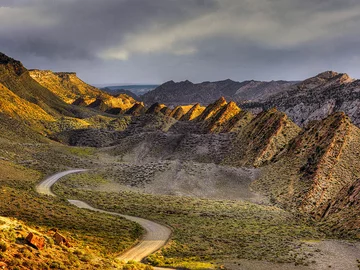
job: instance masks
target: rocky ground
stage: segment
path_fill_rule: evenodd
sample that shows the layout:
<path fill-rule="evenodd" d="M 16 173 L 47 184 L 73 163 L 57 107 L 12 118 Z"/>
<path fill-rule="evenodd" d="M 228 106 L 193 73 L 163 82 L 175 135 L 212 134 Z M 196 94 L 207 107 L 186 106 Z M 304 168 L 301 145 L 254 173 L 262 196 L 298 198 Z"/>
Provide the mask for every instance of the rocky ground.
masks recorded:
<path fill-rule="evenodd" d="M 190 161 L 189 162 L 177 160 L 166 160 L 168 161 L 150 162 L 141 164 L 119 163 L 89 172 L 98 176 L 98 180 L 86 184 L 85 187 L 100 191 L 121 191 L 125 189 L 132 189 L 141 192 L 153 194 L 187 196 L 199 198 L 221 199 L 234 200 L 245 200 L 260 203 L 265 203 L 268 199 L 252 191 L 249 184 L 254 180 L 260 170 L 252 169 L 227 167 L 209 163 L 198 163 Z M 82 178 L 85 183 L 88 176 L 85 173 Z"/>

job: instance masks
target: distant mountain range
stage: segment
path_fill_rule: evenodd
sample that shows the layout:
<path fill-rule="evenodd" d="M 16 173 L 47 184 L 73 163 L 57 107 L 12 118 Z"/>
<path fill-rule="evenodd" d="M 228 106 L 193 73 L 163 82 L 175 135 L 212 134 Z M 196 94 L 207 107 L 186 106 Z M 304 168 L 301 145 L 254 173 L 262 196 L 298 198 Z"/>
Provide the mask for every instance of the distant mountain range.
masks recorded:
<path fill-rule="evenodd" d="M 133 85 L 114 85 L 102 87 L 101 89 L 106 91 L 111 94 L 116 93 L 128 93 L 130 92 L 138 96 L 144 95 L 146 93 L 153 90 L 159 86 L 160 85 L 154 85 L 144 84 L 146 85 L 139 84 L 135 84 Z"/>
<path fill-rule="evenodd" d="M 146 105 L 150 105 L 156 102 L 166 104 L 171 107 L 181 105 L 198 103 L 202 105 L 207 105 L 213 102 L 222 96 L 227 100 L 236 102 L 240 107 L 251 111 L 256 114 L 262 111 L 275 107 L 284 112 L 297 124 L 303 126 L 313 120 L 320 120 L 325 118 L 334 112 L 341 111 L 345 112 L 356 125 L 360 126 L 360 80 L 356 80 L 351 78 L 346 74 L 331 71 L 327 71 L 300 82 L 292 81 L 272 81 L 268 82 L 254 81 L 249 81 L 239 82 L 228 80 L 213 82 L 206 82 L 195 84 L 189 81 L 178 82 L 170 81 L 143 95 L 141 99 Z"/>
<path fill-rule="evenodd" d="M 157 102 L 175 106 L 193 103 L 199 103 L 205 105 L 207 105 L 213 102 L 217 99 L 222 96 L 226 99 L 237 102 L 242 102 L 250 100 L 261 100 L 277 93 L 284 91 L 289 87 L 297 83 L 298 82 L 278 81 L 274 81 L 266 82 L 250 80 L 250 81 L 239 82 L 228 79 L 227 80 L 212 82 L 204 82 L 195 84 L 189 81 L 185 81 L 179 82 L 169 81 L 161 85 L 155 89 L 145 94 L 141 97 L 143 102 L 149 105 Z"/>
<path fill-rule="evenodd" d="M 242 105 L 242 107 L 257 112 L 275 107 L 284 112 L 298 125 L 307 125 L 310 121 L 323 119 L 333 113 L 339 111 L 345 112 L 348 115 L 355 125 L 360 126 L 360 80 L 351 79 L 347 74 L 330 71 L 326 71 L 314 77 L 305 80 L 289 87 L 283 91 L 259 101 L 252 101 Z"/>

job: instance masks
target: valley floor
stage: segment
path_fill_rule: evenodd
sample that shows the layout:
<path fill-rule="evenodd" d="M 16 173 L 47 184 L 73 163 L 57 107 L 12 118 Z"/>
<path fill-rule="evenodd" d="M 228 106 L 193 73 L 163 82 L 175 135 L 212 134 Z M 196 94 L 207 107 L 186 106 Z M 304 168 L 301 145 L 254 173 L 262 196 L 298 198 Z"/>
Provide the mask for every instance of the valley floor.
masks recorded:
<path fill-rule="evenodd" d="M 330 269 L 358 269 L 360 245 L 334 240 L 322 240 L 327 237 L 314 223 L 303 220 L 270 204 L 265 198 L 253 192 L 249 186 L 251 182 L 260 172 L 252 169 L 236 169 L 217 165 L 175 161 L 136 164 L 120 163 L 81 174 L 68 176 L 55 186 L 55 192 L 67 198 L 81 199 L 99 208 L 120 213 L 129 214 L 164 222 L 173 228 L 174 234 L 171 242 L 160 252 L 148 257 L 148 263 L 168 267 L 186 267 L 195 269 L 213 268 L 222 264 L 229 269 Z M 233 200 L 225 199 L 229 193 Z M 194 179 L 198 180 L 194 187 Z"/>
<path fill-rule="evenodd" d="M 359 245 L 333 240 L 322 241 L 327 236 L 314 222 L 304 220 L 269 203 L 266 198 L 251 191 L 250 184 L 261 172 L 254 169 L 233 168 L 224 166 L 175 160 L 127 163 L 91 148 L 66 147 L 58 145 L 34 144 L 24 145 L 12 144 L 2 148 L 9 154 L 6 160 L 0 160 L 2 176 L 1 182 L 3 197 L 1 201 L 1 215 L 15 217 L 33 226 L 41 226 L 40 233 L 44 233 L 52 227 L 58 228 L 76 244 L 76 249 L 81 251 L 71 264 L 65 256 L 59 263 L 66 269 L 72 268 L 75 264 L 83 265 L 86 269 L 96 269 L 96 265 L 102 265 L 102 269 L 112 269 L 116 263 L 111 258 L 134 243 L 143 232 L 138 227 L 131 223 L 101 214 L 74 208 L 63 199 L 81 199 L 98 208 L 108 211 L 137 216 L 165 223 L 172 227 L 174 233 L 168 245 L 157 253 L 148 257 L 147 262 L 155 266 L 196 269 L 209 269 L 223 267 L 230 269 L 326 269 L 358 269 Z M 45 176 L 71 167 L 84 168 L 92 168 L 90 172 L 67 176 L 56 185 L 54 191 L 61 198 L 53 198 L 36 195 L 34 187 Z M 22 259 L 15 261 L 9 254 L 0 252 L 7 263 L 13 263 L 19 265 L 28 260 Z M 18 148 L 24 149 L 22 156 L 10 155 Z M 39 264 L 50 265 L 52 260 L 43 258 Z M 15 246 L 9 238 L 6 242 L 9 247 Z M 65 254 L 74 254 L 73 250 L 64 250 Z M 93 254 L 85 259 L 81 259 L 84 254 Z M 123 268 L 119 263 L 116 267 Z M 144 266 L 133 266 L 139 268 Z"/>

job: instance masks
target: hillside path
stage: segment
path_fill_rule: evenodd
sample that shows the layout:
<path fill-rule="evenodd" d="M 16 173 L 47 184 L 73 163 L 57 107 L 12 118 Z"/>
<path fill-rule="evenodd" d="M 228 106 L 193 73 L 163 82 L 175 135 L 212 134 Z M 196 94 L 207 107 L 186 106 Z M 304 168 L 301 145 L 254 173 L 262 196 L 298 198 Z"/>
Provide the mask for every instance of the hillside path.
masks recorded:
<path fill-rule="evenodd" d="M 120 213 L 110 212 L 95 208 L 82 201 L 76 200 L 67 200 L 72 204 L 80 208 L 88 209 L 94 211 L 108 214 L 122 217 L 137 223 L 145 229 L 145 233 L 137 245 L 133 247 L 121 255 L 116 258 L 126 262 L 131 260 L 140 262 L 142 259 L 158 250 L 165 245 L 170 238 L 172 232 L 169 228 L 165 226 L 152 221 L 137 217 L 119 214 Z M 51 191 L 51 187 L 61 178 L 67 175 L 86 171 L 88 170 L 82 169 L 77 169 L 75 170 L 70 170 L 58 173 L 47 178 L 40 183 L 36 187 L 36 191 L 41 194 L 47 194 L 45 195 L 55 196 L 55 194 Z"/>

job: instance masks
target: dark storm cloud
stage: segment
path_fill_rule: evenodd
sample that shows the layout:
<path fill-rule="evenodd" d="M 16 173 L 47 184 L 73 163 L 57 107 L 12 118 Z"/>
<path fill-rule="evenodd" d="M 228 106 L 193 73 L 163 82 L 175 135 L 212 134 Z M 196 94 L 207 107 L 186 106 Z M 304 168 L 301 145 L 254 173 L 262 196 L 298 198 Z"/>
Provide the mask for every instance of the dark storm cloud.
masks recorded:
<path fill-rule="evenodd" d="M 219 79 L 230 77 L 234 79 L 300 79 L 326 69 L 335 69 L 339 71 L 346 71 L 355 76 L 360 70 L 357 65 L 360 55 L 358 51 L 360 44 L 360 2 L 356 0 L 148 0 L 65 0 L 58 1 L 40 0 L 1 0 L 0 5 L 0 50 L 23 61 L 27 66 L 60 70 L 66 68 L 76 71 L 86 80 L 94 82 L 159 82 L 170 79 L 191 79 L 197 81 Z"/>
<path fill-rule="evenodd" d="M 140 29 L 154 21 L 160 24 L 167 24 L 178 23 L 190 16 L 194 16 L 211 8 L 215 8 L 216 3 L 211 1 L 191 0 L 174 1 L 162 0 L 153 1 L 141 0 L 107 0 L 103 1 L 93 0 L 67 0 L 59 1 L 37 0 L 7 1 L 0 6 L 8 7 L 9 13 L 19 10 L 14 17 L 5 19 L 0 27 L 1 38 L 0 42 L 1 48 L 11 48 L 11 52 L 29 53 L 50 58 L 76 57 L 80 58 L 94 56 L 97 50 L 121 41 L 126 34 Z M 26 18 L 20 28 L 15 20 L 22 20 L 21 16 L 31 17 L 32 21 Z M 35 22 L 38 20 L 45 20 L 43 24 Z"/>

